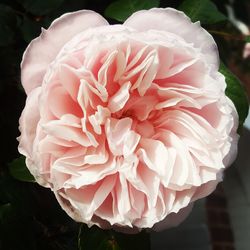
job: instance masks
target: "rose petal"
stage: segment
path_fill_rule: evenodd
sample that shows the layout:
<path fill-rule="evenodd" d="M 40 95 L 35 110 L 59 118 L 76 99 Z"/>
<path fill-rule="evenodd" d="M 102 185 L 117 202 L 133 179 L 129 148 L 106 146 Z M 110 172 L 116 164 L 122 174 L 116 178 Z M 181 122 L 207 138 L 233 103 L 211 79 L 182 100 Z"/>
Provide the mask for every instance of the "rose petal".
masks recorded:
<path fill-rule="evenodd" d="M 48 68 L 48 66 L 56 57 L 61 48 L 74 36 L 79 33 L 89 28 L 106 25 L 108 25 L 107 21 L 101 16 L 95 12 L 87 10 L 81 10 L 79 11 L 65 14 L 55 20 L 47 30 L 43 29 L 41 35 L 30 43 L 23 55 L 23 59 L 21 65 L 21 78 L 22 84 L 27 94 L 31 92 L 31 90 L 41 85 L 45 73 Z"/>
<path fill-rule="evenodd" d="M 193 24 L 191 21 L 184 13 L 171 8 L 154 8 L 152 9 L 139 11 L 135 13 L 127 19 L 123 25 L 134 28 L 139 31 L 147 31 L 151 29 L 154 30 L 160 30 L 170 32 L 176 34 L 185 39 L 189 43 L 193 43 L 194 48 L 200 48 L 207 62 L 213 66 L 213 69 L 218 70 L 219 64 L 219 59 L 217 50 L 217 46 L 214 40 L 211 35 L 207 32 L 200 26 L 199 22 Z"/>
<path fill-rule="evenodd" d="M 129 82 L 125 82 L 120 88 L 109 100 L 108 107 L 112 113 L 114 113 L 122 109 L 126 103 L 129 98 L 130 94 L 129 95 L 129 90 L 131 86 L 131 83 Z"/>
<path fill-rule="evenodd" d="M 19 123 L 20 124 L 19 129 L 21 131 L 21 135 L 19 138 L 19 145 L 18 149 L 20 153 L 25 155 L 26 156 L 31 157 L 32 153 L 32 147 L 36 134 L 37 125 L 40 119 L 39 106 L 38 101 L 39 103 L 39 97 L 41 93 L 41 88 L 37 88 L 32 91 L 27 98 L 26 103 L 25 109 L 23 111 L 20 118 Z"/>

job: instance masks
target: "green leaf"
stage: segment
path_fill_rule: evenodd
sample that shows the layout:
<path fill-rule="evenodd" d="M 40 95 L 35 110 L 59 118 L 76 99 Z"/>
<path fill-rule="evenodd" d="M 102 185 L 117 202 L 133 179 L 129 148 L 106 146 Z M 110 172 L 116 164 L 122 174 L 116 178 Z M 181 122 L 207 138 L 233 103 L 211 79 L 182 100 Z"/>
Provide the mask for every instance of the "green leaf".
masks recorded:
<path fill-rule="evenodd" d="M 110 235 L 108 230 L 103 230 L 95 226 L 89 228 L 85 225 L 82 225 L 80 229 L 79 235 L 78 246 L 79 250 L 89 250 L 93 249 L 100 250 L 120 250 L 118 244 L 111 233 Z"/>
<path fill-rule="evenodd" d="M 41 16 L 45 15 L 49 13 L 60 6 L 64 1 L 65 0 L 18 0 L 19 3 L 23 6 L 25 10 L 35 15 Z"/>
<path fill-rule="evenodd" d="M 243 124 L 248 114 L 249 105 L 248 104 L 248 100 L 245 89 L 244 88 L 241 82 L 225 65 L 221 62 L 219 71 L 225 76 L 227 85 L 225 93 L 231 99 L 235 106 L 238 114 L 239 116 L 239 124 L 238 131 L 239 133 L 242 128 Z"/>
<path fill-rule="evenodd" d="M 130 15 L 139 10 L 145 9 L 149 9 L 154 7 L 158 7 L 160 3 L 160 0 L 117 0 L 119 1 L 115 1 L 109 5 L 106 9 L 104 14 L 108 17 L 122 22 L 126 20 Z"/>
<path fill-rule="evenodd" d="M 14 29 L 16 28 L 17 20 L 16 16 L 13 10 L 8 6 L 1 4 L 0 5 L 0 46 L 5 46 L 10 44 L 14 42 L 14 38 L 15 34 Z"/>
<path fill-rule="evenodd" d="M 245 41 L 246 43 L 250 43 L 250 36 L 249 35 L 245 37 Z"/>
<path fill-rule="evenodd" d="M 26 166 L 25 162 L 25 158 L 23 156 L 21 157 L 16 159 L 12 161 L 9 165 L 9 169 L 11 176 L 18 180 L 28 182 L 35 182 L 34 178 L 31 174 Z"/>
<path fill-rule="evenodd" d="M 180 5 L 179 10 L 183 11 L 186 15 L 190 17 L 193 22 L 199 21 L 203 24 L 212 24 L 227 20 L 226 16 L 219 11 L 216 6 L 212 1 L 208 0 L 186 0 Z"/>
<path fill-rule="evenodd" d="M 125 234 L 116 232 L 113 230 L 103 230 L 96 226 L 93 226 L 89 229 L 87 225 L 82 224 L 79 234 L 78 239 L 78 249 L 81 250 L 94 250 L 92 249 L 99 250 L 139 250 L 137 249 L 146 250 L 150 250 L 150 241 L 149 234 L 143 231 L 137 234 Z"/>

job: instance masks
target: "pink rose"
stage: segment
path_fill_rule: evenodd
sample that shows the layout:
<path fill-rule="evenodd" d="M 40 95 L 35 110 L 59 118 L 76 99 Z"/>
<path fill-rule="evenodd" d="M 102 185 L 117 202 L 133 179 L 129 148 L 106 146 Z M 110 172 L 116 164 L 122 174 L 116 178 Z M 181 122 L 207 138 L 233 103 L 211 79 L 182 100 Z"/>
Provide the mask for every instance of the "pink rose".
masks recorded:
<path fill-rule="evenodd" d="M 243 51 L 243 58 L 245 59 L 249 57 L 250 55 L 250 43 L 246 43 L 246 44 Z"/>
<path fill-rule="evenodd" d="M 55 20 L 47 30 L 43 29 L 41 35 L 30 43 L 24 54 L 21 66 L 22 74 L 22 83 L 27 95 L 26 105 L 20 119 L 19 152 L 26 156 L 27 166 L 39 184 L 51 188 L 63 209 L 75 220 L 91 225 L 95 224 L 105 228 L 112 227 L 151 228 L 160 229 L 176 225 L 186 217 L 190 210 L 194 201 L 211 193 L 221 179 L 223 170 L 235 159 L 238 137 L 236 131 L 238 124 L 238 118 L 234 105 L 225 95 L 226 84 L 224 76 L 218 72 L 219 61 L 217 47 L 211 35 L 202 28 L 199 23 L 193 23 L 183 13 L 170 8 L 164 9 L 154 9 L 136 12 L 122 25 L 110 25 L 98 14 L 92 11 L 84 10 L 66 14 Z"/>

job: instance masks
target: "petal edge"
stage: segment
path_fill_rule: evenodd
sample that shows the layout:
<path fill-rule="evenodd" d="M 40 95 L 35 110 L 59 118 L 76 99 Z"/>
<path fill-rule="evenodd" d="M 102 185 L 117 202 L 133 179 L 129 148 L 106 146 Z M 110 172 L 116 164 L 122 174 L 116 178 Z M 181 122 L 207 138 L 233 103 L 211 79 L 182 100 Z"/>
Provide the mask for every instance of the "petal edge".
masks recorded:
<path fill-rule="evenodd" d="M 24 52 L 21 64 L 21 79 L 24 89 L 27 94 L 31 92 L 35 88 L 42 84 L 43 77 L 49 64 L 53 61 L 58 53 L 64 45 L 66 43 L 73 37 L 77 34 L 89 28 L 94 27 L 108 25 L 108 23 L 102 16 L 97 13 L 93 11 L 87 10 L 81 10 L 75 12 L 67 13 L 61 16 L 54 21 L 47 30 L 43 29 L 39 37 L 35 38 L 28 46 Z"/>

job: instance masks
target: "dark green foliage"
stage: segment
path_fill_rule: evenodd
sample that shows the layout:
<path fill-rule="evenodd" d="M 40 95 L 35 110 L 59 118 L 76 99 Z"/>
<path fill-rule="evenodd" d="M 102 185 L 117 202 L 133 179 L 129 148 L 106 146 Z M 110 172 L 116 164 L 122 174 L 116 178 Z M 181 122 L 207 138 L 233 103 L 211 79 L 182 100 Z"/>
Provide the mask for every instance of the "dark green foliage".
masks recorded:
<path fill-rule="evenodd" d="M 180 5 L 179 9 L 184 12 L 190 17 L 193 22 L 199 21 L 203 24 L 211 24 L 216 23 L 227 20 L 226 16 L 219 11 L 216 6 L 212 1 L 208 0 L 184 0 L 182 4 Z"/>
<path fill-rule="evenodd" d="M 245 37 L 245 42 L 250 43 L 250 35 L 249 35 Z"/>
<path fill-rule="evenodd" d="M 35 180 L 34 178 L 29 171 L 26 166 L 25 162 L 25 158 L 26 157 L 22 156 L 21 157 L 14 160 L 9 164 L 9 170 L 11 175 L 16 179 L 22 181 L 31 182 L 35 182 Z"/>
<path fill-rule="evenodd" d="M 248 100 L 246 93 L 246 91 L 239 79 L 222 63 L 221 62 L 220 68 L 220 72 L 225 76 L 227 85 L 226 91 L 226 95 L 232 100 L 235 106 L 239 116 L 239 129 L 238 131 L 239 133 L 247 116 L 249 107 Z"/>
<path fill-rule="evenodd" d="M 113 2 L 107 7 L 105 11 L 105 15 L 110 18 L 114 19 L 118 21 L 124 21 L 131 15 L 135 12 L 139 10 L 145 9 L 149 9 L 154 7 L 158 7 L 160 2 L 159 0 L 119 0 Z"/>
<path fill-rule="evenodd" d="M 127 234 L 119 233 L 113 230 L 103 230 L 95 226 L 88 228 L 88 226 L 83 224 L 80 231 L 79 236 L 79 240 L 78 244 L 79 250 L 93 250 L 91 249 L 100 250 L 138 250 L 136 249 L 145 250 L 150 250 L 150 235 L 144 231 L 137 234 Z"/>

